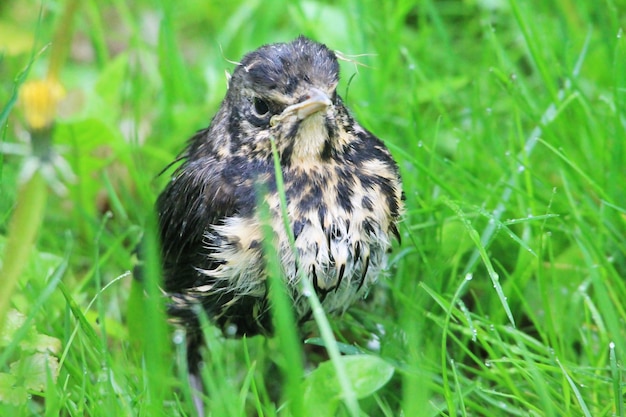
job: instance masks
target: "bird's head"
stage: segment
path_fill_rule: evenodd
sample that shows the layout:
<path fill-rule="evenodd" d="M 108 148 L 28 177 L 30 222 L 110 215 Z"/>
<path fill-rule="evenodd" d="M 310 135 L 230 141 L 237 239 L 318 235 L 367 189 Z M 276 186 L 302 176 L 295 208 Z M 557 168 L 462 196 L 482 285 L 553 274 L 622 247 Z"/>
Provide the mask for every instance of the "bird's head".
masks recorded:
<path fill-rule="evenodd" d="M 244 152 L 253 157 L 271 157 L 270 137 L 275 139 L 283 165 L 314 162 L 329 156 L 339 137 L 337 118 L 340 112 L 346 112 L 336 91 L 339 78 L 339 67 L 335 53 L 324 45 L 302 37 L 288 43 L 281 43 L 264 46 L 246 55 L 236 68 L 229 82 L 229 88 L 224 105 L 229 107 L 227 126 L 231 139 L 231 152 Z"/>

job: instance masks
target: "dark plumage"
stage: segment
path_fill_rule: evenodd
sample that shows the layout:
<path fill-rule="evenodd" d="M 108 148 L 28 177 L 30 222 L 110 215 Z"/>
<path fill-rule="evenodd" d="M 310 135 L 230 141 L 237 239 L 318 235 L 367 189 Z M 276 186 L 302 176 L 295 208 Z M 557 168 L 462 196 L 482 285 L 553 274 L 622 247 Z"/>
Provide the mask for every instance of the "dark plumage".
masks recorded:
<path fill-rule="evenodd" d="M 339 67 L 335 53 L 324 45 L 299 36 L 294 42 L 266 45 L 246 55 L 234 71 L 223 103 L 208 128 L 200 131 L 191 139 L 181 158 L 182 163 L 157 201 L 164 274 L 164 289 L 171 298 L 169 314 L 186 326 L 193 336 L 198 324 L 193 306 L 201 305 L 215 324 L 230 335 L 271 333 L 271 324 L 261 241 L 264 237 L 256 208 L 258 200 L 264 200 L 270 207 L 273 228 L 285 278 L 298 320 L 307 320 L 311 308 L 299 285 L 295 259 L 284 230 L 275 180 L 270 138 L 275 138 L 284 179 L 289 222 L 295 236 L 298 264 L 310 279 L 328 313 L 341 313 L 356 299 L 363 296 L 382 271 L 392 236 L 398 236 L 397 224 L 402 208 L 402 189 L 397 166 L 383 143 L 353 120 L 336 90 L 339 79 Z M 197 338 L 191 337 L 189 356 L 192 371 L 197 371 Z M 269 192 L 259 196 L 260 188 Z"/>

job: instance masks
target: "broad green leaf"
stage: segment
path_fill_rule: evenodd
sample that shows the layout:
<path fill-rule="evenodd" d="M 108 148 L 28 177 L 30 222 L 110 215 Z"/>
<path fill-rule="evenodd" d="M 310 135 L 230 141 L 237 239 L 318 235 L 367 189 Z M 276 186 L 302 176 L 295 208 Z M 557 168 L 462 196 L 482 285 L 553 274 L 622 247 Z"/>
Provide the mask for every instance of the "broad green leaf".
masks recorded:
<path fill-rule="evenodd" d="M 322 364 L 304 380 L 305 409 L 310 411 L 312 416 L 334 416 L 341 399 L 341 389 L 335 374 L 333 364 L 329 361 Z M 378 357 L 370 355 L 354 355 L 341 357 L 355 393 L 358 399 L 364 398 L 374 393 L 388 382 L 394 372 L 394 367 Z"/>
<path fill-rule="evenodd" d="M 28 393 L 24 387 L 16 387 L 16 378 L 14 375 L 5 373 L 0 373 L 0 403 L 5 403 L 13 405 L 18 405 L 23 404 L 27 401 L 28 397 Z"/>
<path fill-rule="evenodd" d="M 56 129 L 54 136 L 55 142 L 64 144 L 77 145 L 87 154 L 82 157 L 87 159 L 89 163 L 99 163 L 96 167 L 91 169 L 92 171 L 101 166 L 106 165 L 108 158 L 102 154 L 90 154 L 103 145 L 111 146 L 119 141 L 120 137 L 119 133 L 114 126 L 108 125 L 106 121 L 98 118 L 88 117 L 89 118 L 79 119 L 73 121 L 58 123 Z"/>
<path fill-rule="evenodd" d="M 21 379 L 23 378 L 23 384 L 25 388 L 36 391 L 43 392 L 47 384 L 47 374 L 49 371 L 53 381 L 56 381 L 59 373 L 59 363 L 57 358 L 45 353 L 36 353 L 19 360 L 11 364 L 10 368 L 12 374 Z"/>
<path fill-rule="evenodd" d="M 3 327 L 0 331 L 0 346 L 4 347 L 9 345 L 12 341 L 14 335 L 20 327 L 25 323 L 26 317 L 22 314 L 16 310 L 12 309 L 7 312 L 6 320 Z"/>
<path fill-rule="evenodd" d="M 31 327 L 28 332 L 26 337 L 21 341 L 20 346 L 25 352 L 48 352 L 54 354 L 58 354 L 61 349 L 61 341 L 56 338 L 42 334 L 37 334 L 35 328 Z M 16 332 L 23 326 L 26 320 L 26 316 L 16 310 L 13 309 L 8 312 L 6 321 L 4 327 L 0 333 L 0 346 L 6 347 L 14 340 Z"/>
<path fill-rule="evenodd" d="M 60 339 L 43 334 L 36 334 L 26 339 L 21 343 L 21 347 L 25 350 L 31 352 L 38 352 L 45 353 L 47 352 L 51 354 L 57 355 L 60 353 L 62 345 Z"/>

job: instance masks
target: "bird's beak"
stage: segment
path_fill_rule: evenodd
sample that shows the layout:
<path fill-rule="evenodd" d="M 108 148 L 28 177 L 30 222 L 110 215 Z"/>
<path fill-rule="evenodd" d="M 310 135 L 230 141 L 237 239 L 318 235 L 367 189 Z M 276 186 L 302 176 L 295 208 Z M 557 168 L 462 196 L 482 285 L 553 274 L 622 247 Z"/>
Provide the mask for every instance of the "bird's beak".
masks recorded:
<path fill-rule="evenodd" d="M 302 120 L 317 112 L 324 110 L 332 104 L 332 103 L 327 94 L 316 88 L 312 88 L 307 99 L 290 107 L 292 112 L 297 115 L 298 119 Z"/>
<path fill-rule="evenodd" d="M 278 122 L 289 116 L 294 115 L 300 120 L 302 120 L 316 113 L 325 109 L 332 104 L 332 102 L 326 93 L 316 88 L 311 88 L 307 99 L 296 104 L 289 106 L 280 114 L 273 117 L 271 122 L 274 126 Z"/>

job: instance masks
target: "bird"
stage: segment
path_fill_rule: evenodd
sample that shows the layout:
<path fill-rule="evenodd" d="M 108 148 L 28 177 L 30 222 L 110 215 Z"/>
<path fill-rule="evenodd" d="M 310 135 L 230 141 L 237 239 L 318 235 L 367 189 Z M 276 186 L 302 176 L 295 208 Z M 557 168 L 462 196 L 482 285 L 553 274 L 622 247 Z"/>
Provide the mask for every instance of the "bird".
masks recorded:
<path fill-rule="evenodd" d="M 209 126 L 193 135 L 175 161 L 178 165 L 156 202 L 163 277 L 163 290 L 168 298 L 168 312 L 173 321 L 185 327 L 188 335 L 187 357 L 190 373 L 199 375 L 202 341 L 198 312 L 203 310 L 212 323 L 227 336 L 272 335 L 272 325 L 264 248 L 264 222 L 272 229 L 272 244 L 278 253 L 283 279 L 298 325 L 311 319 L 311 305 L 299 282 L 304 278 L 311 283 L 326 313 L 340 315 L 353 303 L 364 296 L 385 270 L 386 258 L 394 240 L 401 241 L 398 226 L 403 212 L 404 198 L 399 168 L 384 143 L 355 120 L 337 91 L 340 75 L 339 54 L 321 43 L 300 35 L 290 42 L 267 44 L 245 55 L 235 66 L 224 98 Z M 281 193 L 278 185 L 273 145 L 282 177 L 285 207 L 281 207 Z M 269 218 L 264 219 L 260 212 L 262 203 L 268 208 Z M 283 211 L 287 217 L 289 230 L 285 228 Z"/>

